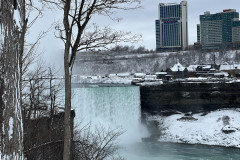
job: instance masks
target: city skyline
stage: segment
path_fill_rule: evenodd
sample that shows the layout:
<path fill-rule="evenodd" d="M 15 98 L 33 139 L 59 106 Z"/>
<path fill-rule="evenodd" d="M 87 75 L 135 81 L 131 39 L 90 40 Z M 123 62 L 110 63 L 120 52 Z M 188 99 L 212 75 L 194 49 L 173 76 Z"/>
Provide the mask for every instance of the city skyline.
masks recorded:
<path fill-rule="evenodd" d="M 142 6 L 145 8 L 131 11 L 128 11 L 133 14 L 128 14 L 128 12 L 123 12 L 124 17 L 122 23 L 117 24 L 118 28 L 124 28 L 127 26 L 130 31 L 134 31 L 134 33 L 142 33 L 143 35 L 143 42 L 140 42 L 139 45 L 145 45 L 146 48 L 150 49 L 154 49 L 156 48 L 155 39 L 155 26 L 154 22 L 158 17 L 158 4 L 161 3 L 179 3 L 183 0 L 159 0 L 155 1 L 143 0 Z M 199 17 L 200 15 L 204 14 L 205 11 L 210 11 L 210 13 L 214 13 L 221 12 L 225 9 L 236 9 L 237 12 L 240 12 L 240 7 L 238 4 L 240 3 L 235 0 L 223 1 L 219 2 L 218 0 L 213 0 L 209 1 L 205 0 L 198 1 L 200 0 L 188 0 L 188 31 L 189 35 L 188 37 L 189 41 L 189 45 L 193 45 L 197 40 L 197 25 L 200 22 Z M 140 15 L 141 13 L 141 22 L 139 22 L 140 16 L 138 17 L 134 20 L 134 16 L 136 15 Z M 129 22 L 133 25 L 125 25 Z M 138 25 L 134 25 L 135 22 Z"/>

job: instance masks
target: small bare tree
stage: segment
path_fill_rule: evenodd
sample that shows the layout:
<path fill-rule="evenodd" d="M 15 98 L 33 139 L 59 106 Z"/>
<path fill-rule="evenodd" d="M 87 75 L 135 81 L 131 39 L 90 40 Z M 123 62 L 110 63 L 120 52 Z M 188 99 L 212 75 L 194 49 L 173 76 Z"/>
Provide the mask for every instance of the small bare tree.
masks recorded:
<path fill-rule="evenodd" d="M 37 115 L 42 108 L 46 108 L 43 110 L 46 110 L 47 106 L 46 101 L 44 96 L 43 98 L 44 91 L 46 90 L 46 86 L 45 82 L 42 78 L 46 76 L 46 70 L 41 67 L 43 66 L 38 66 L 36 70 L 34 72 L 30 72 L 24 80 L 23 100 L 23 108 L 24 118 L 30 119 L 33 118 L 37 118 L 38 115 Z"/>
<path fill-rule="evenodd" d="M 61 81 L 62 80 L 56 77 L 57 71 L 52 67 L 47 68 L 45 67 L 45 63 L 39 60 L 36 69 L 32 71 L 27 72 L 23 80 L 23 86 L 24 88 L 22 92 L 23 94 L 23 107 L 22 105 L 24 118 L 29 119 L 34 118 L 34 119 L 39 117 L 48 116 L 52 117 L 56 112 L 58 105 L 57 100 L 59 93 L 62 88 Z"/>
<path fill-rule="evenodd" d="M 98 127 L 96 127 L 95 132 L 92 133 L 90 124 L 86 125 L 86 126 L 81 128 L 80 130 L 75 127 L 74 132 L 74 151 L 73 155 L 74 155 L 73 159 L 80 160 L 78 159 L 85 160 L 99 160 L 112 159 L 121 160 L 122 158 L 116 155 L 119 148 L 118 143 L 117 145 L 116 139 L 124 132 L 122 132 L 115 130 L 107 129 L 102 126 Z"/>
<path fill-rule="evenodd" d="M 93 24 L 90 28 L 89 23 L 93 16 L 98 15 L 111 16 L 115 10 L 124 10 L 135 9 L 140 7 L 141 0 L 42 0 L 55 5 L 63 11 L 63 27 L 60 25 L 55 28 L 60 32 L 59 36 L 63 41 L 65 46 L 64 55 L 64 61 L 65 83 L 65 120 L 64 147 L 63 160 L 69 160 L 71 156 L 71 145 L 72 137 L 70 129 L 70 122 L 71 100 L 71 78 L 72 70 L 77 52 L 83 50 L 88 50 L 101 47 L 102 48 L 107 48 L 108 45 L 119 42 L 134 42 L 141 37 L 135 35 L 131 36 L 130 32 L 115 31 L 109 27 L 100 28 L 97 24 Z"/>
<path fill-rule="evenodd" d="M 47 105 L 50 107 L 49 110 L 50 113 L 49 114 L 50 117 L 54 117 L 52 116 L 57 113 L 57 109 L 62 105 L 60 101 L 59 103 L 58 101 L 60 98 L 59 94 L 63 87 L 62 84 L 62 79 L 56 77 L 57 72 L 54 67 L 49 67 L 48 69 L 48 73 L 47 77 L 49 93 L 48 96 L 47 94 L 50 104 Z"/>

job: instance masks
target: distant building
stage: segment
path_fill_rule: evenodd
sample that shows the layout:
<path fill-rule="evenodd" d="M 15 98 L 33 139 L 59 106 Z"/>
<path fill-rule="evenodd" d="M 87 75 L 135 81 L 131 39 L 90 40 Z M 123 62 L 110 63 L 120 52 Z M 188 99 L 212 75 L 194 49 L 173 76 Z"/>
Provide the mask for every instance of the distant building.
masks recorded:
<path fill-rule="evenodd" d="M 200 43 L 200 24 L 197 24 L 197 43 Z"/>
<path fill-rule="evenodd" d="M 174 66 L 170 68 L 171 71 L 174 79 L 188 78 L 188 69 L 184 67 L 178 62 L 174 65 Z"/>
<path fill-rule="evenodd" d="M 164 79 L 164 78 L 167 74 L 167 72 L 156 72 L 155 74 L 157 77 L 157 79 Z"/>
<path fill-rule="evenodd" d="M 224 64 L 220 65 L 220 70 L 226 72 L 230 75 L 234 77 L 238 77 L 239 79 L 240 75 L 240 64 Z"/>
<path fill-rule="evenodd" d="M 240 46 L 240 23 L 239 19 L 233 19 L 232 26 L 232 39 L 233 47 L 235 48 L 239 48 Z"/>
<path fill-rule="evenodd" d="M 240 40 L 240 30 L 239 13 L 234 9 L 227 9 L 222 12 L 214 14 L 210 14 L 210 12 L 208 11 L 204 12 L 204 15 L 200 15 L 200 25 L 197 25 L 197 37 L 198 42 L 200 41 L 201 46 L 202 44 L 202 49 L 223 49 L 228 48 L 232 46 L 233 42 L 239 42 Z"/>
<path fill-rule="evenodd" d="M 156 32 L 156 50 L 158 51 L 171 50 L 186 50 L 188 47 L 188 28 L 187 5 L 187 1 L 182 1 L 180 4 L 176 3 L 166 3 L 168 4 L 160 3 L 159 6 L 159 15 L 158 13 L 159 19 L 155 21 Z"/>

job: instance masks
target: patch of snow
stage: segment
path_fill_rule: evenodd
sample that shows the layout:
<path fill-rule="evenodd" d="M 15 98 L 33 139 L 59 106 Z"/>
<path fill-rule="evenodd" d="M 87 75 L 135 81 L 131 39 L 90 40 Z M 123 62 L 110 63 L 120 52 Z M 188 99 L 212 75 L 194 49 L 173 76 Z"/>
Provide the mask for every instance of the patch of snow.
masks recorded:
<path fill-rule="evenodd" d="M 190 65 L 187 67 L 188 71 L 192 72 L 197 70 L 195 69 L 200 65 Z"/>
<path fill-rule="evenodd" d="M 14 10 L 14 14 L 13 17 L 15 21 L 17 26 L 20 28 L 21 27 L 20 23 L 21 21 L 20 14 L 18 10 Z"/>
<path fill-rule="evenodd" d="M 216 76 L 224 75 L 222 76 L 227 77 L 230 75 L 226 72 L 220 72 L 218 73 L 214 73 L 215 77 Z"/>
<path fill-rule="evenodd" d="M 202 68 L 205 69 L 210 69 L 211 67 L 211 65 L 202 65 Z"/>
<path fill-rule="evenodd" d="M 229 70 L 240 69 L 240 64 L 233 64 L 231 65 L 227 64 L 222 64 L 224 65 L 220 65 L 220 70 Z"/>
<path fill-rule="evenodd" d="M 235 147 L 240 148 L 240 114 L 239 110 L 229 109 L 221 110 L 211 112 L 203 117 L 199 114 L 193 114 L 193 117 L 198 120 L 192 121 L 178 121 L 176 120 L 184 116 L 184 114 L 180 114 L 174 115 L 167 117 L 154 117 L 158 120 L 163 122 L 159 128 L 165 128 L 164 135 L 160 137 L 159 141 L 166 142 L 186 143 L 193 144 L 199 144 L 214 145 L 230 147 Z M 236 130 L 234 132 L 227 134 L 222 132 L 222 128 L 228 128 Z M 225 125 L 223 118 L 227 116 L 229 117 L 229 125 Z"/>
<path fill-rule="evenodd" d="M 147 82 L 137 83 L 141 86 L 155 86 L 163 84 L 163 82 L 161 81 L 158 81 L 154 82 Z"/>
<path fill-rule="evenodd" d="M 170 69 L 175 72 L 178 71 L 182 71 L 186 68 L 184 67 L 178 62 L 177 64 L 176 64 L 171 68 Z"/>
<path fill-rule="evenodd" d="M 168 73 L 166 72 L 157 72 L 154 74 L 159 75 L 166 75 Z"/>
<path fill-rule="evenodd" d="M 156 79 L 156 75 L 146 75 L 145 78 L 145 80 L 155 80 Z"/>
<path fill-rule="evenodd" d="M 13 128 L 14 122 L 12 117 L 10 117 L 9 122 L 9 131 L 8 129 L 9 140 L 13 139 L 12 138 L 13 132 Z"/>
<path fill-rule="evenodd" d="M 134 73 L 135 78 L 136 77 L 143 78 L 147 75 L 144 73 Z"/>
<path fill-rule="evenodd" d="M 207 81 L 208 79 L 209 78 L 201 77 L 193 77 L 189 78 L 186 78 L 186 80 L 193 81 Z"/>
<path fill-rule="evenodd" d="M 112 77 L 116 77 L 118 75 L 114 74 L 110 74 L 107 76 Z"/>
<path fill-rule="evenodd" d="M 118 73 L 117 76 L 122 77 L 129 77 L 130 75 L 130 73 Z"/>

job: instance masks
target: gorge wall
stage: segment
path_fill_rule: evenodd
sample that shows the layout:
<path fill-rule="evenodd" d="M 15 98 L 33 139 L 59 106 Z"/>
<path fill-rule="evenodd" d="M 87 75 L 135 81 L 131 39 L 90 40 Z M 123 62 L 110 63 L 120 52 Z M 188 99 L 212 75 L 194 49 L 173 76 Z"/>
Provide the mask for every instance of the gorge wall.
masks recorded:
<path fill-rule="evenodd" d="M 174 82 L 172 83 L 167 83 L 157 86 L 141 86 L 140 90 L 141 102 L 141 107 L 142 113 L 159 114 L 164 114 L 168 115 L 177 111 L 184 112 L 184 113 L 189 112 L 197 113 L 202 112 L 206 112 L 222 108 L 231 108 L 240 107 L 240 83 L 186 83 Z"/>
<path fill-rule="evenodd" d="M 123 72 L 134 73 L 142 72 L 145 73 L 153 73 L 161 71 L 171 67 L 179 61 L 185 67 L 190 65 L 197 64 L 213 64 L 214 62 L 219 65 L 225 62 L 232 64 L 240 64 L 240 50 L 224 51 L 215 52 L 205 51 L 196 51 L 192 50 L 190 51 L 173 52 L 155 53 L 147 53 L 143 54 L 131 53 L 116 53 L 112 52 L 106 53 L 83 53 L 81 52 L 77 55 L 73 70 L 73 74 L 88 75 L 92 75 L 99 74 L 101 75 L 115 73 L 125 73 Z"/>

